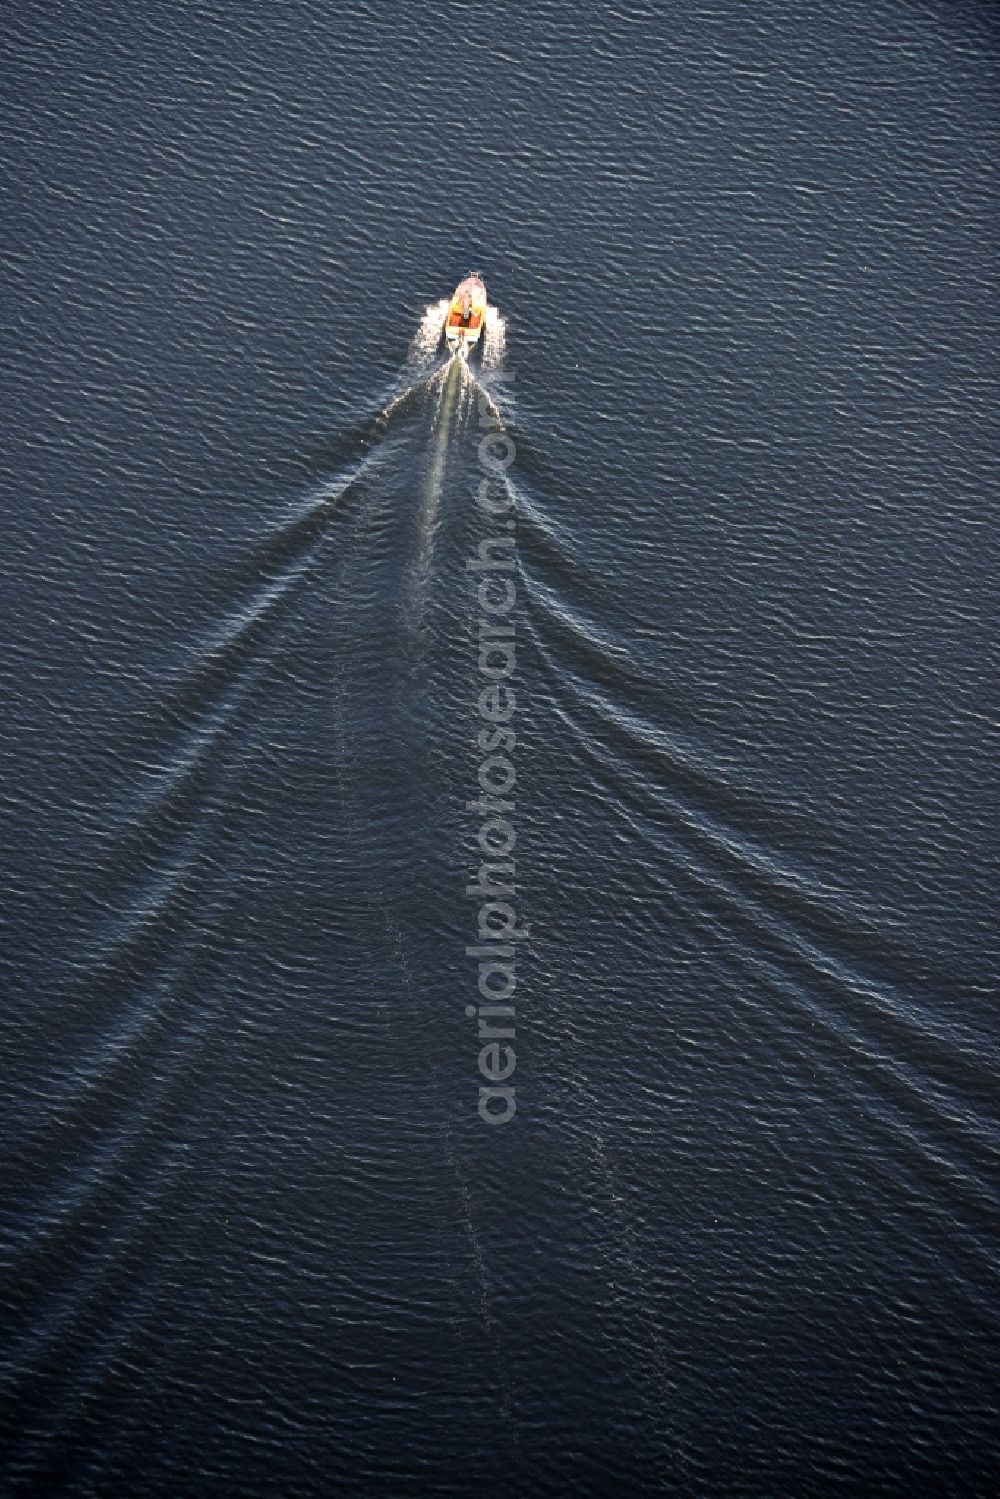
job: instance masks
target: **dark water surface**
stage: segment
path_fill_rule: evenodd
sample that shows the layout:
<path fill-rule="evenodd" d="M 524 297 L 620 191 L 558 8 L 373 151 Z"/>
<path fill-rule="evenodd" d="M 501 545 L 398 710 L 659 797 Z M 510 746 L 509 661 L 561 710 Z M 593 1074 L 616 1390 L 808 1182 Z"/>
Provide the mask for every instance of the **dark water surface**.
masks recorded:
<path fill-rule="evenodd" d="M 3 16 L 4 733 L 0 769 L 4 861 L 2 1493 L 95 1496 L 786 1496 L 987 1494 L 995 1471 L 995 812 L 988 787 L 996 720 L 986 672 L 991 498 L 996 493 L 996 186 L 1000 12 L 985 0 L 705 0 L 611 5 L 138 4 L 24 1 Z M 518 951 L 516 1119 L 490 1129 L 476 1115 L 475 904 L 463 894 L 478 857 L 474 576 L 464 565 L 492 524 L 477 508 L 479 406 L 515 375 L 509 491 L 517 513 L 517 910 L 531 937 Z M 470 268 L 481 269 L 508 330 L 475 378 L 410 350 L 422 315 Z"/>

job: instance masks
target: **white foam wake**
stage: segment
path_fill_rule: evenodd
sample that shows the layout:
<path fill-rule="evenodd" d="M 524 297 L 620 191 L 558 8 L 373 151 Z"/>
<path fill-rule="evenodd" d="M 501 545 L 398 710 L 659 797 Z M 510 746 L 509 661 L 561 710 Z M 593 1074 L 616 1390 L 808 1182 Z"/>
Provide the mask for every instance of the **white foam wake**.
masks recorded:
<path fill-rule="evenodd" d="M 497 308 L 491 304 L 487 307 L 483 336 L 483 351 L 482 364 L 484 372 L 488 373 L 499 368 L 502 364 L 506 348 L 506 321 Z"/>
<path fill-rule="evenodd" d="M 508 393 L 502 389 L 501 373 L 506 349 L 506 321 L 496 306 L 488 305 L 485 316 L 482 341 L 482 355 L 475 372 L 468 368 L 469 350 L 462 342 L 442 361 L 444 324 L 451 300 L 444 298 L 425 307 L 410 344 L 406 361 L 398 376 L 396 389 L 379 415 L 384 420 L 420 388 L 433 389 L 434 410 L 432 427 L 436 427 L 446 387 L 445 375 L 455 361 L 462 365 L 467 380 L 479 388 L 498 420 L 503 421 L 503 409 L 509 404 Z"/>
<path fill-rule="evenodd" d="M 415 372 L 425 369 L 433 362 L 439 351 L 445 319 L 450 304 L 449 299 L 445 298 L 425 308 L 418 328 L 411 343 L 408 359 L 408 366 Z"/>

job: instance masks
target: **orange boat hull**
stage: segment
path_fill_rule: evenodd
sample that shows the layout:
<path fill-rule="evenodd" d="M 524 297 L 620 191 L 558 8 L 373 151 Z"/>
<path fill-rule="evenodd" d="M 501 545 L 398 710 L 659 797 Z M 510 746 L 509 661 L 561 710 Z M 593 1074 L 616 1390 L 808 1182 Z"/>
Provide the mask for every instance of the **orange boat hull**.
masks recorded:
<path fill-rule="evenodd" d="M 448 343 L 453 346 L 463 345 L 467 347 L 475 344 L 480 338 L 485 320 L 487 303 L 485 287 L 479 277 L 471 276 L 460 284 L 453 296 L 445 322 L 445 336 Z"/>

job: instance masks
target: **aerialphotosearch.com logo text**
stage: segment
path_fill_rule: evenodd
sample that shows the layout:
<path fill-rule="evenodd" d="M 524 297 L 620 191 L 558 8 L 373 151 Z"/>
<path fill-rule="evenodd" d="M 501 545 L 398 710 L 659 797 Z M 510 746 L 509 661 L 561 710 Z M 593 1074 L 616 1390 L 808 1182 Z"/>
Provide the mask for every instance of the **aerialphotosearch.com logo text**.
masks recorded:
<path fill-rule="evenodd" d="M 484 725 L 477 732 L 479 796 L 467 802 L 467 810 L 480 816 L 476 839 L 481 860 L 466 895 L 477 900 L 477 942 L 465 951 L 478 962 L 478 1001 L 465 1007 L 468 1018 L 478 1020 L 479 1115 L 490 1126 L 508 1123 L 516 1113 L 515 1068 L 516 1013 L 513 998 L 516 987 L 517 944 L 526 934 L 518 924 L 515 902 L 515 730 L 516 696 L 510 680 L 516 669 L 515 619 L 516 523 L 513 495 L 506 473 L 517 452 L 493 401 L 485 397 L 479 403 L 480 427 L 487 429 L 477 445 L 482 474 L 477 487 L 475 502 L 497 532 L 483 538 L 466 566 L 476 583 L 476 645 L 481 683 L 477 698 L 477 712 Z M 495 378 L 511 382 L 514 376 L 501 374 Z"/>

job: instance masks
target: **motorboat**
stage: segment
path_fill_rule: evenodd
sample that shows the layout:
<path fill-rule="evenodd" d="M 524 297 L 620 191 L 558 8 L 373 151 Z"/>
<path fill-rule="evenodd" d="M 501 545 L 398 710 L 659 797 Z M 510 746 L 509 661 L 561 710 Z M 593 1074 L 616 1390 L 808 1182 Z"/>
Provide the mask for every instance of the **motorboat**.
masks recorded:
<path fill-rule="evenodd" d="M 456 288 L 450 303 L 444 329 L 446 342 L 453 350 L 464 354 L 479 341 L 485 321 L 487 306 L 487 295 L 485 285 L 478 273 L 470 273 Z"/>

